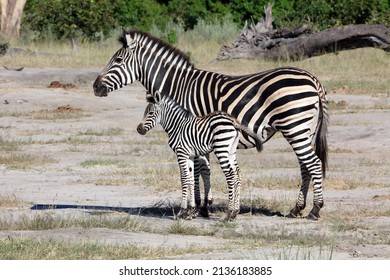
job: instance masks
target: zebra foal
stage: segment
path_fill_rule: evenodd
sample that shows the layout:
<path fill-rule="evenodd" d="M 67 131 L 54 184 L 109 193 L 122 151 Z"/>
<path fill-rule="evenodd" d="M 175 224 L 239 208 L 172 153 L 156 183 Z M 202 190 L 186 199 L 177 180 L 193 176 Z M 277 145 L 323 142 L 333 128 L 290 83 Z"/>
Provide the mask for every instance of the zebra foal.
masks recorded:
<path fill-rule="evenodd" d="M 256 147 L 260 152 L 262 148 L 261 141 L 257 139 L 256 135 L 240 125 L 235 119 L 222 112 L 217 112 L 201 117 L 197 117 L 193 115 L 187 110 L 180 106 L 167 96 L 161 96 L 159 92 L 155 92 L 154 96 L 148 93 L 147 98 L 148 104 L 145 110 L 144 117 L 136 129 L 140 134 L 144 135 L 157 124 L 161 125 L 168 135 L 168 143 L 171 148 L 176 154 L 180 170 L 182 190 L 182 195 L 181 208 L 176 218 L 184 218 L 191 219 L 197 215 L 198 210 L 195 203 L 194 192 L 194 158 L 207 155 L 213 151 L 218 159 L 227 181 L 229 202 L 226 217 L 228 221 L 234 220 L 240 209 L 240 199 L 241 173 L 236 158 L 236 151 L 239 140 L 240 133 L 252 135 L 256 142 Z"/>

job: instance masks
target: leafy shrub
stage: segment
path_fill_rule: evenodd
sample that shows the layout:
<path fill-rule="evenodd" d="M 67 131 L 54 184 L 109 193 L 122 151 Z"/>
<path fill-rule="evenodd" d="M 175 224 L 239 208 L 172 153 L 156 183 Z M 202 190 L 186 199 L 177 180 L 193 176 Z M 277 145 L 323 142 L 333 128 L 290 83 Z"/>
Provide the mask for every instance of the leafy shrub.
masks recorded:
<path fill-rule="evenodd" d="M 5 55 L 7 52 L 9 45 L 9 44 L 5 42 L 5 43 L 0 41 L 0 56 Z"/>
<path fill-rule="evenodd" d="M 263 8 L 270 0 L 126 0 L 67 0 L 30 0 L 26 2 L 22 24 L 22 32 L 38 39 L 85 38 L 91 40 L 97 40 L 109 35 L 119 27 L 136 28 L 146 31 L 152 30 L 162 32 L 165 39 L 171 43 L 177 41 L 178 28 L 172 26 L 178 26 L 185 31 L 190 30 L 205 24 L 213 24 L 224 21 L 228 17 L 238 28 L 242 28 L 245 21 L 252 19 L 257 22 L 263 15 Z M 390 0 L 275 0 L 273 7 L 274 24 L 278 27 L 296 27 L 305 23 L 319 29 L 323 29 L 338 25 L 366 23 L 376 23 L 389 24 L 390 12 Z"/>

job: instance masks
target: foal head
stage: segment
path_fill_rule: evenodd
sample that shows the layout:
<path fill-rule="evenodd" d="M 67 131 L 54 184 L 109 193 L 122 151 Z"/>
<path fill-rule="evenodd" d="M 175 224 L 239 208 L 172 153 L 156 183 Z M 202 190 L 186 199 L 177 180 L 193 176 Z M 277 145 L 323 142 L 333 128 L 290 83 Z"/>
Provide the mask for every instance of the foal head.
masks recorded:
<path fill-rule="evenodd" d="M 158 102 L 154 96 L 147 92 L 146 99 L 148 102 L 148 104 L 145 110 L 143 118 L 139 125 L 138 124 L 137 130 L 139 134 L 144 135 L 150 130 L 158 124 L 160 123 L 161 117 L 161 109 L 160 102 Z"/>

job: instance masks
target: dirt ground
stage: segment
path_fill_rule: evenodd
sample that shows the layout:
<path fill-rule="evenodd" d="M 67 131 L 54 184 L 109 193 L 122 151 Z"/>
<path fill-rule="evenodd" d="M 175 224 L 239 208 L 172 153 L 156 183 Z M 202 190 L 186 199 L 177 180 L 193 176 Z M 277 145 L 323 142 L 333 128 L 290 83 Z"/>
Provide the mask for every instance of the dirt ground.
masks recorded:
<path fill-rule="evenodd" d="M 329 132 L 329 169 L 324 189 L 325 203 L 320 220 L 292 219 L 261 213 L 242 213 L 231 227 L 220 222 L 223 212 L 214 211 L 209 219 L 201 218 L 182 222 L 187 226 L 215 233 L 211 235 L 184 235 L 167 231 L 175 224 L 171 205 L 177 205 L 180 199 L 180 188 L 155 187 L 156 180 L 147 181 L 143 176 L 173 176 L 179 187 L 179 173 L 164 174 L 165 165 L 176 171 L 175 158 L 167 145 L 153 142 L 160 140 L 153 135 L 164 136 L 157 130 L 144 137 L 137 134 L 136 127 L 143 113 L 145 89 L 137 83 L 111 94 L 106 98 L 94 97 L 91 86 L 100 69 L 26 69 L 19 71 L 0 69 L 0 136 L 3 142 L 23 142 L 16 152 L 42 160 L 28 168 L 11 168 L 6 164 L 0 165 L 0 198 L 15 198 L 18 203 L 0 206 L 0 218 L 9 221 L 40 215 L 75 218 L 96 215 L 126 217 L 128 211 L 150 230 L 129 231 L 106 228 L 66 228 L 47 230 L 0 230 L 0 240 L 18 236 L 79 242 L 90 241 L 105 244 L 135 244 L 140 246 L 162 248 L 204 248 L 203 252 L 170 257 L 181 259 L 277 259 L 281 258 L 306 259 L 390 259 L 390 118 L 389 93 L 355 95 L 343 89 L 330 90 L 329 99 L 332 104 Z M 252 150 L 237 152 L 245 180 L 242 192 L 243 199 L 264 199 L 270 201 L 281 202 L 278 211 L 287 214 L 298 193 L 299 167 L 285 140 L 277 136 L 265 144 L 263 153 L 259 155 Z M 103 158 L 114 163 L 88 166 L 81 163 Z M 223 191 L 215 191 L 215 203 L 223 205 L 226 197 Z M 213 176 L 223 183 L 223 176 L 216 165 Z M 311 209 L 311 192 L 308 201 L 307 211 Z M 123 163 L 127 168 L 120 168 L 115 162 Z M 114 133 L 117 128 L 123 129 L 118 133 Z"/>

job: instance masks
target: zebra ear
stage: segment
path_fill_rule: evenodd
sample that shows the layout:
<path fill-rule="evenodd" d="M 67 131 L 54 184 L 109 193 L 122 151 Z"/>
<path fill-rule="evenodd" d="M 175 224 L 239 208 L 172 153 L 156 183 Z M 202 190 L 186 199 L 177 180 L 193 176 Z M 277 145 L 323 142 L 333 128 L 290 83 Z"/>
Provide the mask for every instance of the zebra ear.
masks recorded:
<path fill-rule="evenodd" d="M 151 93 L 147 92 L 146 95 L 146 101 L 149 103 L 155 104 L 156 102 L 156 101 L 154 97 Z"/>
<path fill-rule="evenodd" d="M 126 43 L 127 47 L 130 47 L 133 43 L 134 40 L 133 39 L 130 35 L 131 34 L 127 34 L 125 35 Z"/>
<path fill-rule="evenodd" d="M 161 100 L 161 94 L 158 90 L 157 92 L 156 90 L 154 98 L 157 103 L 159 103 Z"/>

